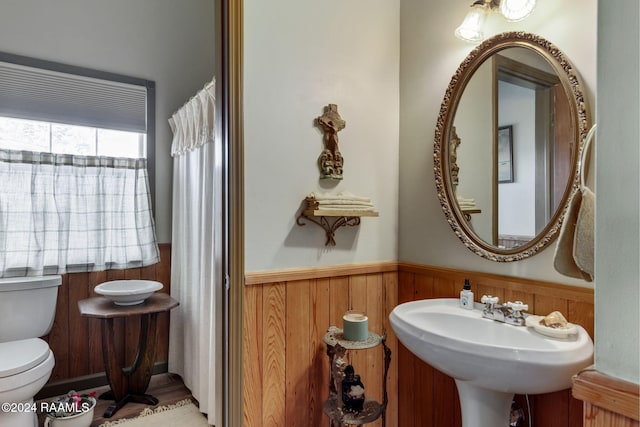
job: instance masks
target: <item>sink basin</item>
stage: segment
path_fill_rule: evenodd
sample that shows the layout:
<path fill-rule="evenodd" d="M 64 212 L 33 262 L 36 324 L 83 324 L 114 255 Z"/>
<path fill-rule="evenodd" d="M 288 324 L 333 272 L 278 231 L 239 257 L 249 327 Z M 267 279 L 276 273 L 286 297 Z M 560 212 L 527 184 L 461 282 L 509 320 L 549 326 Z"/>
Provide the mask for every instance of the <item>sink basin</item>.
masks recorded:
<path fill-rule="evenodd" d="M 454 378 L 459 392 L 464 427 L 508 425 L 509 410 L 514 394 L 539 394 L 562 390 L 571 387 L 571 376 L 592 363 L 593 344 L 587 332 L 577 325 L 577 333 L 565 339 L 554 338 L 540 334 L 531 328 L 511 325 L 483 318 L 481 308 L 467 310 L 460 307 L 458 299 L 431 299 L 405 303 L 395 307 L 390 316 L 391 325 L 401 343 L 418 357 L 433 367 Z"/>
<path fill-rule="evenodd" d="M 97 294 L 104 296 L 110 299 L 117 305 L 125 306 L 141 304 L 150 296 L 155 292 L 163 288 L 163 286 L 160 282 L 147 280 L 116 280 L 103 283 L 95 287 L 94 290 Z"/>

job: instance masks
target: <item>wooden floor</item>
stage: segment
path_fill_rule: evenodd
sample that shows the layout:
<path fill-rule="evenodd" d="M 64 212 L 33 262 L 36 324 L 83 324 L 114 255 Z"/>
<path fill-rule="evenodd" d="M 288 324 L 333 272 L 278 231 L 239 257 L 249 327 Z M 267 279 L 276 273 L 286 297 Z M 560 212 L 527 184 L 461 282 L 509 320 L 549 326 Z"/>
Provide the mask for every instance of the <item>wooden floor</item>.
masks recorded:
<path fill-rule="evenodd" d="M 189 398 L 197 405 L 197 401 L 194 399 L 189 390 L 184 384 L 180 376 L 175 374 L 164 373 L 153 376 L 150 383 L 147 393 L 152 395 L 159 400 L 158 406 L 163 406 L 170 405 L 179 401 Z M 106 400 L 98 400 L 94 412 L 94 420 L 90 427 L 97 427 L 106 421 L 113 421 L 124 418 L 134 418 L 138 416 L 140 412 L 146 408 L 155 408 L 147 405 L 133 403 L 129 403 L 122 408 L 112 417 L 108 419 L 103 418 L 102 415 L 111 402 Z M 109 386 L 105 386 L 94 389 L 80 391 L 80 393 L 87 393 L 93 391 L 98 395 L 109 390 Z M 43 426 L 42 416 L 39 421 L 41 426 Z M 53 398 L 45 399 L 51 401 Z"/>

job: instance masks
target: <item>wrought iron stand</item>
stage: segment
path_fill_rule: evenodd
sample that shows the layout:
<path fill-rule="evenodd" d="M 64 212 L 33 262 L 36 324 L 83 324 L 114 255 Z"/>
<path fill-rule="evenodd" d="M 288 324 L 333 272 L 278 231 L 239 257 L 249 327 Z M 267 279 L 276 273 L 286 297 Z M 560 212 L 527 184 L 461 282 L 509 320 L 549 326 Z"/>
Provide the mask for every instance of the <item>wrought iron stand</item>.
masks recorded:
<path fill-rule="evenodd" d="M 331 419 L 331 427 L 360 426 L 382 418 L 382 426 L 386 427 L 386 409 L 388 401 L 387 386 L 387 376 L 391 359 L 391 351 L 386 344 L 386 335 L 380 335 L 370 332 L 367 341 L 352 341 L 344 339 L 343 330 L 331 325 L 323 340 L 327 346 L 327 354 L 329 358 L 330 369 L 329 392 L 329 398 L 324 402 L 323 411 Z M 336 384 L 340 385 L 345 376 L 344 371 L 346 364 L 344 358 L 348 350 L 364 350 L 374 348 L 381 344 L 384 352 L 383 395 L 383 401 L 380 403 L 370 398 L 366 398 L 362 410 L 356 413 L 344 411 L 341 397 Z"/>

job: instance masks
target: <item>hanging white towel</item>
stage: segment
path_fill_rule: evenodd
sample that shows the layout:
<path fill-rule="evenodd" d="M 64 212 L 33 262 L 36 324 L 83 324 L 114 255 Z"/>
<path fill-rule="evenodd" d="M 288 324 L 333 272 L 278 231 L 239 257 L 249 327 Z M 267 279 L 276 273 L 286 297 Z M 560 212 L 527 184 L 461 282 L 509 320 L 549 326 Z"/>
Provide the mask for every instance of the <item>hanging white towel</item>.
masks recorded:
<path fill-rule="evenodd" d="M 564 217 L 554 255 L 554 268 L 560 273 L 567 276 L 582 279 L 592 282 L 594 274 L 594 229 L 595 195 L 585 184 L 587 154 L 597 126 L 593 125 L 587 136 L 583 149 L 579 166 L 580 182 L 580 187 L 575 190 L 569 201 L 567 210 Z"/>

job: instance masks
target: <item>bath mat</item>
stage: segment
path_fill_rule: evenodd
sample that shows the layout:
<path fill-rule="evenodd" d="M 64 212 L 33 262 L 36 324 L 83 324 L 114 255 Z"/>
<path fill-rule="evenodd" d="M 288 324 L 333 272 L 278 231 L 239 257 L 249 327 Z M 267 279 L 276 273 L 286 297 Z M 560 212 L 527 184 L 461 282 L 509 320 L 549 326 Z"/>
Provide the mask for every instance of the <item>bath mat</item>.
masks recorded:
<path fill-rule="evenodd" d="M 209 427 L 207 419 L 189 399 L 185 399 L 172 405 L 158 407 L 154 409 L 148 408 L 142 411 L 138 417 L 105 422 L 100 427 L 172 427 L 180 426 L 201 427 Z"/>

